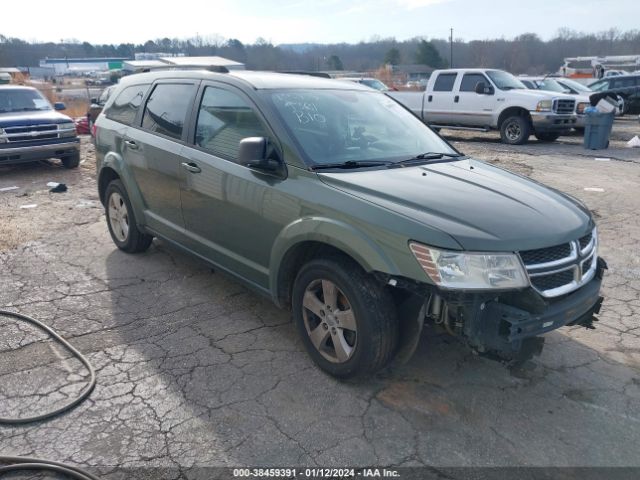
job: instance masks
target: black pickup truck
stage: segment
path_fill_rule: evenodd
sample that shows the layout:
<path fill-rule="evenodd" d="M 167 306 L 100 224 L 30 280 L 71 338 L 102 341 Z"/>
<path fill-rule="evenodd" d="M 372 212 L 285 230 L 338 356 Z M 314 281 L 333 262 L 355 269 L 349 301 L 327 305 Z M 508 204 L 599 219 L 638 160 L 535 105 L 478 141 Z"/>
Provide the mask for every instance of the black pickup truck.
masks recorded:
<path fill-rule="evenodd" d="M 49 101 L 35 88 L 24 86 L 0 85 L 0 165 L 35 161 L 53 158 L 60 159 L 65 168 L 74 168 L 78 166 L 80 161 L 79 140 L 77 136 L 75 126 L 71 118 L 58 112 L 65 108 L 63 103 L 56 103 L 53 108 Z"/>

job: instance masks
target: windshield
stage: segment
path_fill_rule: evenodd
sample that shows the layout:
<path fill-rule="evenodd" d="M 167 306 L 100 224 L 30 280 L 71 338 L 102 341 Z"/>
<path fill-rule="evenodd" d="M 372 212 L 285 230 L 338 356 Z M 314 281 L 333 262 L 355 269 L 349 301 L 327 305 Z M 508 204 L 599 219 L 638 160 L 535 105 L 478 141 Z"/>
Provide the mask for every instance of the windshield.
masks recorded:
<path fill-rule="evenodd" d="M 542 80 L 535 80 L 538 89 L 542 90 L 558 92 L 562 93 L 566 93 L 570 92 L 569 90 L 555 80 L 547 78 Z"/>
<path fill-rule="evenodd" d="M 576 81 L 568 79 L 561 79 L 560 83 L 577 92 L 591 92 L 591 89 L 584 85 Z"/>
<path fill-rule="evenodd" d="M 376 79 L 364 79 L 359 82 L 367 86 L 380 91 L 389 91 L 389 88 L 382 82 Z"/>
<path fill-rule="evenodd" d="M 48 110 L 52 109 L 49 103 L 37 90 L 23 89 L 0 89 L 0 112 L 6 113 L 7 112 Z"/>
<path fill-rule="evenodd" d="M 389 97 L 377 92 L 342 90 L 282 90 L 268 93 L 280 117 L 307 157 L 315 166 L 345 162 L 400 161 L 428 152 L 442 153 L 448 155 L 456 155 L 455 151 L 418 119 Z"/>
<path fill-rule="evenodd" d="M 522 89 L 526 89 L 525 85 L 513 75 L 509 73 L 503 71 L 495 70 L 490 70 L 486 73 L 499 89 L 503 90 Z"/>

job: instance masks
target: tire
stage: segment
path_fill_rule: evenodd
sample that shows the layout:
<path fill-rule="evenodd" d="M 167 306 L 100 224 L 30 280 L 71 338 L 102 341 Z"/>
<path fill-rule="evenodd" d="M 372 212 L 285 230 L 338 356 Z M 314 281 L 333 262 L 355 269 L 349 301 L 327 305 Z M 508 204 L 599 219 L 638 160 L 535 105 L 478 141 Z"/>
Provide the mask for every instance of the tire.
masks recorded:
<path fill-rule="evenodd" d="M 153 237 L 143 232 L 138 228 L 132 207 L 124 186 L 120 180 L 114 180 L 109 183 L 105 192 L 105 212 L 107 223 L 112 240 L 118 248 L 128 253 L 137 253 L 146 251 L 152 243 Z"/>
<path fill-rule="evenodd" d="M 514 145 L 521 145 L 526 143 L 531 133 L 531 127 L 527 118 L 520 116 L 511 116 L 503 121 L 500 128 L 501 139 L 503 143 Z"/>
<path fill-rule="evenodd" d="M 578 134 L 583 135 L 584 135 L 585 131 L 585 127 L 577 127 L 574 129 Z"/>
<path fill-rule="evenodd" d="M 337 256 L 324 259 L 312 260 L 301 268 L 294 283 L 292 295 L 293 317 L 306 349 L 313 360 L 322 370 L 336 377 L 347 378 L 370 374 L 384 367 L 392 358 L 398 342 L 398 326 L 396 309 L 390 293 L 348 257 Z M 331 291 L 335 292 L 332 302 Z M 336 349 L 336 343 L 343 346 Z M 316 313 L 309 309 L 310 304 Z"/>
<path fill-rule="evenodd" d="M 540 133 L 535 133 L 535 137 L 540 141 L 545 142 L 552 142 L 556 141 L 559 137 L 560 136 L 558 133 L 544 132 L 538 132 Z"/>
<path fill-rule="evenodd" d="M 81 153 L 77 152 L 69 156 L 62 158 L 61 160 L 63 167 L 69 169 L 76 168 L 79 166 L 80 162 L 80 154 Z"/>

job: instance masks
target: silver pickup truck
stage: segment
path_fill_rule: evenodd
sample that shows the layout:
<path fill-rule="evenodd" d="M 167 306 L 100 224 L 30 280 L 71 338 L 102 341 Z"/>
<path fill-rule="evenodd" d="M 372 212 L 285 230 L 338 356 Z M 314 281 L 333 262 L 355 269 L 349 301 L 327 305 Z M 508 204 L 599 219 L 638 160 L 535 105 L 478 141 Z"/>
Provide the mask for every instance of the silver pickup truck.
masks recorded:
<path fill-rule="evenodd" d="M 530 90 L 519 80 L 509 73 L 500 70 L 486 69 L 450 69 L 436 71 L 431 75 L 425 92 L 388 92 L 388 95 L 400 102 L 433 128 L 464 129 L 485 131 L 500 130 L 502 142 L 510 144 L 525 144 L 532 133 L 541 141 L 553 141 L 576 125 L 576 101 L 572 96 L 560 93 Z"/>

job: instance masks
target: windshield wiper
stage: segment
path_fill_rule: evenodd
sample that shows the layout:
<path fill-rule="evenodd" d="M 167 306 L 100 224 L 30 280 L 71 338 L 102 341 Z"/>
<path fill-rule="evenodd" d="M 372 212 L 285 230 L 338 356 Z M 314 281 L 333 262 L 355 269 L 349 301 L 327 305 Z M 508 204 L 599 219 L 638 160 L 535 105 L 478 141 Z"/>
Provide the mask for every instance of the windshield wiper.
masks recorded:
<path fill-rule="evenodd" d="M 445 158 L 456 158 L 463 157 L 464 155 L 455 153 L 433 152 L 426 152 L 407 159 L 396 162 L 393 162 L 390 166 L 390 168 L 421 164 L 429 162 L 429 161 L 438 160 Z"/>
<path fill-rule="evenodd" d="M 387 165 L 389 165 L 393 162 L 385 161 L 360 161 L 348 160 L 350 161 L 321 164 L 316 164 L 310 167 L 310 170 L 331 169 L 351 169 L 369 167 L 373 167 Z"/>

